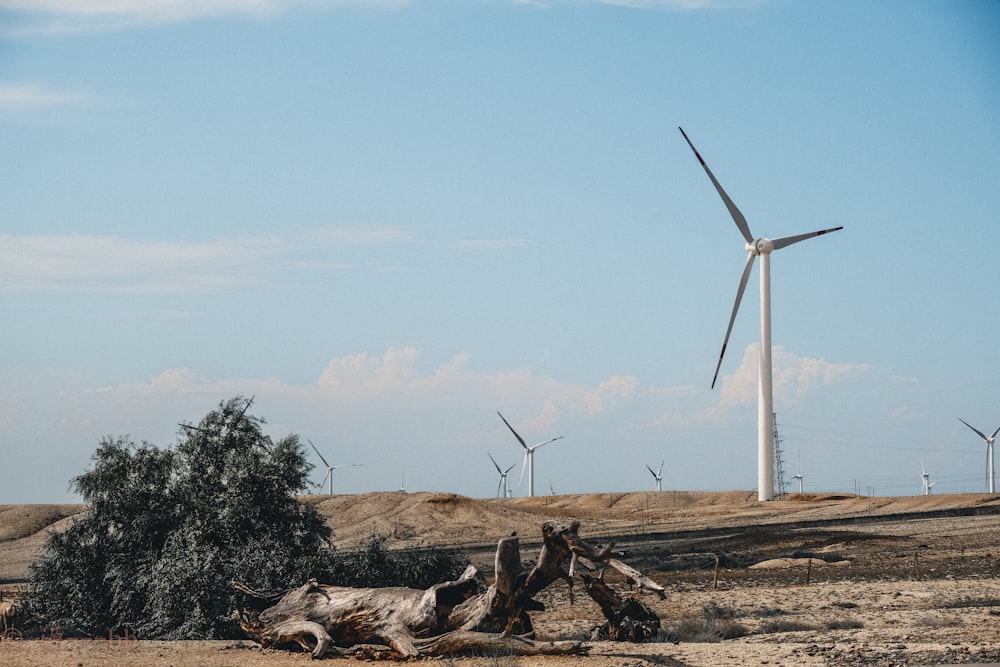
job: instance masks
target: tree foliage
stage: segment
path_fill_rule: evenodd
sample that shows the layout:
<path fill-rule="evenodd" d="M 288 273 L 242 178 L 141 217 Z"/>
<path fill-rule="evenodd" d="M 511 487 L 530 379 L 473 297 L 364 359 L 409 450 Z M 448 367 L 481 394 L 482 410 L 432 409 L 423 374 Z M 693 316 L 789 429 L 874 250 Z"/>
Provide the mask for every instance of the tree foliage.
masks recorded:
<path fill-rule="evenodd" d="M 40 559 L 32 565 L 25 613 L 40 627 L 57 627 L 80 634 L 102 635 L 113 629 L 128 628 L 141 637 L 170 639 L 230 637 L 239 632 L 229 615 L 238 602 L 230 582 L 237 579 L 259 590 L 280 590 L 332 571 L 331 530 L 313 505 L 297 502 L 295 495 L 305 489 L 310 466 L 295 434 L 274 442 L 261 431 L 264 420 L 245 414 L 253 401 L 238 397 L 222 403 L 196 425 L 184 425 L 173 449 L 160 449 L 144 442 L 138 446 L 126 437 L 106 437 L 95 451 L 92 468 L 71 482 L 88 506 L 84 514 L 65 531 L 51 534 Z"/>

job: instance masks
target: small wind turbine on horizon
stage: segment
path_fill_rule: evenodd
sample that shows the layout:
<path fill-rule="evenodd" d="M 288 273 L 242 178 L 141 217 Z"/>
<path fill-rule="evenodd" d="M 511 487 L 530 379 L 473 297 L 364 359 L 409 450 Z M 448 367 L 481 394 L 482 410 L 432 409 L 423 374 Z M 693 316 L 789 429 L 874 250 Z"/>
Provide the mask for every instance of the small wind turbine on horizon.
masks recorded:
<path fill-rule="evenodd" d="M 309 439 L 309 443 L 326 467 L 327 471 L 323 481 L 315 485 L 318 488 L 322 488 L 324 483 L 328 483 L 328 494 L 333 496 L 333 471 L 337 469 L 360 466 L 363 464 L 351 464 L 331 466 L 311 441 Z"/>
<path fill-rule="evenodd" d="M 797 462 L 796 474 L 792 477 L 797 481 L 798 489 L 798 493 L 801 495 L 803 492 L 803 476 L 800 471 L 800 461 Z"/>
<path fill-rule="evenodd" d="M 655 480 L 655 490 L 658 492 L 662 491 L 661 483 L 662 481 L 662 469 L 665 461 L 661 461 L 658 471 L 654 472 L 652 468 L 647 464 L 645 464 L 650 473 L 652 474 Z"/>
<path fill-rule="evenodd" d="M 763 501 L 774 500 L 774 450 L 772 421 L 773 407 L 771 344 L 770 262 L 770 253 L 795 243 L 843 229 L 842 226 L 778 239 L 754 238 L 744 216 L 728 196 L 683 130 L 678 128 L 716 189 L 745 240 L 748 255 L 711 386 L 714 388 L 737 313 L 756 257 L 760 257 L 760 329 L 761 333 L 759 369 L 758 420 L 758 500 Z"/>
<path fill-rule="evenodd" d="M 931 495 L 931 488 L 938 482 L 930 482 L 929 479 L 930 475 L 925 469 L 923 461 L 921 459 L 921 467 L 922 491 L 922 495 Z"/>
<path fill-rule="evenodd" d="M 510 489 L 508 484 L 507 486 L 507 475 L 511 469 L 516 466 L 516 463 L 512 465 L 505 470 L 502 469 L 489 452 L 487 452 L 489 457 L 493 463 L 499 475 L 499 483 L 496 497 L 502 497 L 506 498 L 510 497 Z"/>
<path fill-rule="evenodd" d="M 987 448 L 987 487 L 990 494 L 995 493 L 995 483 L 994 466 L 993 447 L 996 436 L 1000 431 L 1000 426 L 995 430 L 992 435 L 988 436 L 963 420 L 959 418 L 960 421 L 976 433 L 986 442 Z"/>
<path fill-rule="evenodd" d="M 525 468 L 527 468 L 528 474 L 528 497 L 534 497 L 534 453 L 536 449 L 562 438 L 563 436 L 556 437 L 529 447 L 524 440 L 513 428 L 498 410 L 497 413 L 524 449 L 525 451 L 525 458 L 522 467 L 520 484 L 523 479 Z"/>

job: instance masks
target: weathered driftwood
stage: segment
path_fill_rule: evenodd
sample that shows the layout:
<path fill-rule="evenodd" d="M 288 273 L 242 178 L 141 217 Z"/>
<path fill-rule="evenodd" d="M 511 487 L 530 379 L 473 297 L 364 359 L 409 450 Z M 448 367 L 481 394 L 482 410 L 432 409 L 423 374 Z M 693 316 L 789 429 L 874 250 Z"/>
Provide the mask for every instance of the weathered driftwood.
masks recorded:
<path fill-rule="evenodd" d="M 606 619 L 604 624 L 593 629 L 591 639 L 596 640 L 641 642 L 654 640 L 660 629 L 660 619 L 650 608 L 638 599 L 633 597 L 622 598 L 601 579 L 582 575 L 585 589 L 600 606 Z"/>
<path fill-rule="evenodd" d="M 472 565 L 455 581 L 439 583 L 426 590 L 403 588 L 348 588 L 310 582 L 277 598 L 266 599 L 240 584 L 233 585 L 257 602 L 259 614 L 245 609 L 239 618 L 244 630 L 264 646 L 296 644 L 320 658 L 330 651 L 342 655 L 356 653 L 361 645 L 386 644 L 400 657 L 450 655 L 499 648 L 511 653 L 525 655 L 586 653 L 590 647 L 578 641 L 536 642 L 528 611 L 545 609 L 533 596 L 555 581 L 564 580 L 570 587 L 571 602 L 576 567 L 594 570 L 607 565 L 623 573 L 631 582 L 664 596 L 663 588 L 641 573 L 612 557 L 613 544 L 601 549 L 578 537 L 579 521 L 567 524 L 549 521 L 542 525 L 543 544 L 536 565 L 525 574 L 521 564 L 518 536 L 514 534 L 499 541 L 495 561 L 495 582 L 483 592 L 478 592 L 477 571 Z M 641 641 L 655 635 L 660 621 L 651 610 L 631 598 L 624 600 L 599 579 L 582 575 L 587 592 L 601 607 L 609 627 L 616 626 L 605 633 L 609 638 Z M 562 567 L 567 558 L 571 563 L 568 574 Z"/>

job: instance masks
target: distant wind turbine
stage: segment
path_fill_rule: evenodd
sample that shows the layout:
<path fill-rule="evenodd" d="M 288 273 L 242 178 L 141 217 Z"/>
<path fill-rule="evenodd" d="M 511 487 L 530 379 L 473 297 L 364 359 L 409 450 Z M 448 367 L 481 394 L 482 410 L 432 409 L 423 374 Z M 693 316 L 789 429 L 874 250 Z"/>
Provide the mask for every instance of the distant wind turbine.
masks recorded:
<path fill-rule="evenodd" d="M 728 196 L 683 130 L 679 129 L 719 194 L 745 240 L 748 255 L 711 386 L 714 388 L 737 313 L 756 257 L 760 256 L 760 328 L 761 334 L 759 368 L 758 419 L 758 497 L 761 502 L 774 499 L 774 460 L 772 419 L 773 407 L 771 347 L 770 259 L 771 252 L 804 240 L 843 229 L 838 227 L 792 236 L 775 239 L 761 238 L 754 239 L 744 216 Z"/>
<path fill-rule="evenodd" d="M 652 474 L 655 480 L 655 490 L 658 492 L 662 491 L 661 485 L 662 479 L 662 469 L 665 461 L 661 461 L 658 471 L 654 472 L 652 468 L 647 464 L 645 464 L 650 473 Z"/>
<path fill-rule="evenodd" d="M 512 468 L 516 466 L 516 463 L 512 465 L 505 470 L 502 470 L 490 453 L 487 452 L 499 475 L 499 483 L 496 497 L 510 497 L 510 489 L 507 483 L 507 475 Z"/>
<path fill-rule="evenodd" d="M 986 442 L 987 448 L 986 454 L 987 456 L 987 482 L 988 492 L 991 494 L 995 493 L 995 483 L 994 466 L 993 447 L 996 436 L 1000 431 L 1000 426 L 995 430 L 992 435 L 987 436 L 982 432 L 972 426 L 960 418 L 960 421 L 976 433 Z"/>
<path fill-rule="evenodd" d="M 800 471 L 800 462 L 801 456 L 799 451 L 797 458 L 797 463 L 796 474 L 792 477 L 798 482 L 798 493 L 801 495 L 803 491 L 803 476 Z"/>
<path fill-rule="evenodd" d="M 922 486 L 922 495 L 931 495 L 931 488 L 938 482 L 930 482 L 929 480 L 930 474 L 925 470 L 923 461 L 921 459 L 921 466 L 922 474 L 921 472 Z"/>
<path fill-rule="evenodd" d="M 564 436 L 558 436 L 549 440 L 539 443 L 529 447 L 524 440 L 513 428 L 498 410 L 497 413 L 524 449 L 525 451 L 525 457 L 521 473 L 521 479 L 523 480 L 524 471 L 527 467 L 528 475 L 528 497 L 533 497 L 534 493 L 534 453 L 537 448 L 560 439 Z"/>
<path fill-rule="evenodd" d="M 316 485 L 317 488 L 322 488 L 324 483 L 328 483 L 328 494 L 333 496 L 333 471 L 337 469 L 359 466 L 363 464 L 352 464 L 331 466 L 315 446 L 310 439 L 309 443 L 327 468 L 326 474 L 322 482 Z"/>

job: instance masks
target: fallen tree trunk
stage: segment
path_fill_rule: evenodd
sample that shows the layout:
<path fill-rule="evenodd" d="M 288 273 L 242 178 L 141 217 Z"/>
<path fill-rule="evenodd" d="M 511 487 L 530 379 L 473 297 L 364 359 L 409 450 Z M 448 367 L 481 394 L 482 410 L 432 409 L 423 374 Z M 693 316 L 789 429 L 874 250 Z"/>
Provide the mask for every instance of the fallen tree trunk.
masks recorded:
<path fill-rule="evenodd" d="M 549 521 L 542 525 L 543 545 L 536 563 L 529 573 L 523 572 L 517 534 L 499 540 L 495 560 L 495 582 L 484 591 L 479 593 L 476 569 L 470 565 L 458 580 L 440 583 L 426 590 L 403 588 L 351 588 L 320 584 L 313 580 L 277 599 L 261 596 L 240 583 L 233 586 L 257 602 L 257 612 L 245 608 L 238 619 L 246 632 L 265 647 L 295 644 L 321 658 L 329 651 L 346 656 L 362 645 L 385 644 L 399 657 L 455 655 L 498 648 L 516 655 L 568 655 L 586 653 L 590 647 L 580 642 L 534 642 L 534 632 L 528 612 L 545 609 L 533 596 L 555 581 L 564 580 L 569 585 L 572 604 L 575 571 L 578 566 L 591 570 L 607 566 L 622 572 L 630 581 L 663 597 L 663 588 L 644 575 L 612 557 L 613 544 L 600 549 L 578 537 L 579 521 L 567 524 Z M 635 641 L 651 638 L 659 626 L 659 619 L 647 606 L 637 603 L 645 610 L 639 631 L 632 626 L 636 610 L 599 580 L 583 575 L 586 590 L 600 606 L 608 622 L 621 624 L 626 616 L 630 621 L 610 634 Z M 571 563 L 568 574 L 562 567 L 567 558 Z"/>

